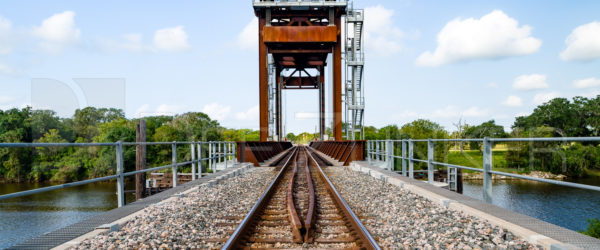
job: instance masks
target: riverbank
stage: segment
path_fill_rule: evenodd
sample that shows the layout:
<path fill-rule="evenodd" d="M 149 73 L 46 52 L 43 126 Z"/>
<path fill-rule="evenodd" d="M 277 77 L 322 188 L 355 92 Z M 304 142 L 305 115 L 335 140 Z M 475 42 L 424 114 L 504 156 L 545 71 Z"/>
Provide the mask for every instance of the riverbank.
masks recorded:
<path fill-rule="evenodd" d="M 532 171 L 529 173 L 519 173 L 516 171 L 510 173 L 537 178 L 548 179 L 560 180 L 564 180 L 568 178 L 568 176 L 561 174 L 556 175 L 548 172 L 536 171 Z M 469 173 L 463 173 L 462 178 L 464 180 L 483 180 L 483 172 L 471 172 Z M 514 180 L 519 178 L 501 175 L 492 175 L 492 179 L 497 180 Z"/>
<path fill-rule="evenodd" d="M 546 179 L 554 179 L 559 180 L 583 178 L 594 177 L 600 178 L 600 169 L 584 169 L 582 176 L 573 176 L 566 174 L 554 174 L 549 172 L 534 170 L 536 171 L 528 171 L 527 167 L 519 169 L 518 168 L 509 166 L 506 160 L 506 150 L 502 148 L 498 149 L 494 149 L 492 155 L 492 169 L 498 171 Z M 476 168 L 482 169 L 483 159 L 482 153 L 477 150 L 463 150 L 463 152 L 451 150 L 447 156 L 446 162 L 452 164 Z M 468 180 L 479 180 L 483 179 L 483 174 L 480 172 L 476 172 L 468 170 L 463 170 L 463 179 Z M 516 179 L 513 177 L 503 176 L 494 174 L 493 179 L 507 180 Z"/>

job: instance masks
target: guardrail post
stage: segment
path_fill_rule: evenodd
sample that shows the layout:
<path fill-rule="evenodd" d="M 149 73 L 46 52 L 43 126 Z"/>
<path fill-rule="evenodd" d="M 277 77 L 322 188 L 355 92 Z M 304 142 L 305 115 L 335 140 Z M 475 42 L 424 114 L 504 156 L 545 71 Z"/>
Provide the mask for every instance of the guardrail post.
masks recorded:
<path fill-rule="evenodd" d="M 172 179 L 173 184 L 173 188 L 177 186 L 177 155 L 176 142 L 173 142 L 172 145 L 172 175 L 173 181 Z"/>
<path fill-rule="evenodd" d="M 414 154 L 414 143 L 411 138 L 408 141 L 408 155 L 409 161 L 408 159 L 409 169 L 409 178 L 414 179 L 414 164 L 413 160 Z"/>
<path fill-rule="evenodd" d="M 485 137 L 483 143 L 483 198 L 485 202 L 492 203 L 492 173 L 488 172 L 492 169 L 492 144 L 490 141 L 489 137 Z"/>
<path fill-rule="evenodd" d="M 375 149 L 376 153 L 375 156 L 376 161 L 380 161 L 380 142 L 378 141 L 376 141 L 376 151 Z"/>
<path fill-rule="evenodd" d="M 195 180 L 196 180 L 196 164 L 197 164 L 196 160 L 195 145 L 195 141 L 192 141 L 191 145 L 190 143 L 191 148 L 191 152 L 192 168 L 192 181 Z"/>
<path fill-rule="evenodd" d="M 433 184 L 434 182 L 434 167 L 433 163 L 434 159 L 434 143 L 430 137 L 427 142 L 428 147 L 427 151 L 428 157 L 427 171 L 428 175 L 428 183 Z"/>
<path fill-rule="evenodd" d="M 379 143 L 380 145 L 379 152 L 380 150 L 379 155 L 379 159 L 380 161 L 384 161 L 385 160 L 384 155 L 384 149 L 385 145 L 383 140 L 380 140 Z"/>
<path fill-rule="evenodd" d="M 197 150 L 198 168 L 198 178 L 202 178 L 203 159 L 202 158 L 202 142 L 198 142 L 197 146 Z"/>
<path fill-rule="evenodd" d="M 217 143 L 213 141 L 212 144 L 212 149 L 211 156 L 212 166 L 211 171 L 212 169 L 214 174 L 215 173 L 217 172 L 217 166 L 216 168 L 217 162 Z"/>
<path fill-rule="evenodd" d="M 402 154 L 402 176 L 407 176 L 406 161 L 406 154 L 407 156 L 406 147 L 406 142 L 405 140 L 401 140 Z"/>
<path fill-rule="evenodd" d="M 367 143 L 366 148 L 366 154 L 367 160 L 370 165 L 371 161 L 371 157 L 370 153 L 371 141 L 367 140 L 366 143 Z"/>
<path fill-rule="evenodd" d="M 118 141 L 116 145 L 116 156 L 117 176 L 118 174 L 117 181 L 117 197 L 118 207 L 121 207 L 125 205 L 124 179 L 123 174 L 123 166 L 124 162 L 123 157 L 123 145 L 121 141 Z"/>
<path fill-rule="evenodd" d="M 387 151 L 386 156 L 387 159 L 386 160 L 388 164 L 388 170 L 393 171 L 394 171 L 394 156 L 393 151 L 394 153 L 393 146 L 394 142 L 391 140 L 386 140 L 386 147 Z"/>
<path fill-rule="evenodd" d="M 215 172 L 213 168 L 212 159 L 212 142 L 208 142 L 208 154 L 207 156 L 208 166 L 211 171 Z"/>
<path fill-rule="evenodd" d="M 232 142 L 232 158 L 234 163 L 237 163 L 238 161 L 238 160 L 235 153 L 237 152 L 237 144 L 234 142 Z"/>
<path fill-rule="evenodd" d="M 224 147 L 223 151 L 225 151 L 225 154 L 222 156 L 225 157 L 225 168 L 228 168 L 229 166 L 229 142 L 224 142 L 223 145 L 223 149 Z"/>

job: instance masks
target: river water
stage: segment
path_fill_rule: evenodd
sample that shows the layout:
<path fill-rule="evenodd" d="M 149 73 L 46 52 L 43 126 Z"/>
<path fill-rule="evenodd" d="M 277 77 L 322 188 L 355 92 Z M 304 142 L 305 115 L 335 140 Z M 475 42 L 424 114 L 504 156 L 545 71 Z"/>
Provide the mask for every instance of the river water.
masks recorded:
<path fill-rule="evenodd" d="M 116 207 L 116 186 L 114 182 L 95 183 L 18 198 L 0 201 L 0 249 L 8 247 L 34 237 L 63 227 Z M 591 191 L 523 180 L 508 180 L 493 182 L 493 204 L 573 230 L 585 230 L 587 218 L 600 217 L 600 192 Z M 4 194 L 41 187 L 45 184 L 0 184 L 0 194 Z M 481 181 L 464 181 L 464 194 L 481 200 L 482 194 Z M 578 179 L 578 183 L 600 185 L 600 179 Z M 127 194 L 128 203 L 134 200 L 133 194 Z M 135 189 L 130 184 L 126 189 Z"/>
<path fill-rule="evenodd" d="M 31 238 L 72 224 L 100 213 L 117 207 L 115 182 L 100 182 L 62 189 L 16 198 L 0 201 L 0 249 L 6 248 Z M 0 183 L 0 194 L 4 194 L 48 186 L 49 184 Z M 131 202 L 135 198 L 133 194 L 127 194 L 126 199 Z M 127 185 L 127 189 L 135 189 L 132 182 L 133 186 Z"/>
<path fill-rule="evenodd" d="M 493 194 L 492 203 L 498 206 L 520 213 L 576 231 L 585 230 L 587 226 L 587 218 L 600 218 L 600 192 L 531 181 L 523 180 L 499 180 L 493 182 L 492 192 Z M 465 180 L 463 184 L 463 194 L 477 199 L 482 200 L 482 181 L 467 181 Z M 568 181 L 584 184 L 595 185 L 600 186 L 600 178 L 585 178 Z"/>

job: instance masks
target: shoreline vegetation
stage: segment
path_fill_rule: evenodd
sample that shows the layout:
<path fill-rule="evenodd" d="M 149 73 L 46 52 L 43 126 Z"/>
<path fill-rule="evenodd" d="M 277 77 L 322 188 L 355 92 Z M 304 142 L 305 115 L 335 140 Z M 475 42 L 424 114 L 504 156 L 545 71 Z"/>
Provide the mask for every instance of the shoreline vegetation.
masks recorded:
<path fill-rule="evenodd" d="M 563 98 L 556 98 L 536 107 L 530 115 L 517 117 L 509 132 L 492 120 L 476 125 L 470 125 L 460 119 L 452 132 L 431 120 L 419 119 L 401 126 L 391 125 L 380 128 L 369 126 L 364 127 L 365 140 L 447 138 L 460 139 L 489 137 L 498 138 L 549 137 L 573 137 L 600 136 L 600 95 L 594 98 L 575 97 L 571 100 Z M 75 142 L 79 143 L 98 142 L 135 141 L 135 129 L 139 119 L 127 119 L 123 110 L 111 108 L 99 108 L 89 107 L 76 110 L 73 116 L 68 118 L 58 117 L 53 110 L 34 110 L 27 107 L 19 109 L 0 110 L 0 142 L 49 143 Z M 114 174 L 115 151 L 113 147 L 0 148 L 0 182 L 42 182 L 61 183 L 100 177 Z M 550 178 L 572 178 L 592 176 L 600 177 L 600 141 L 588 142 L 509 142 L 495 144 L 493 150 L 493 170 L 534 175 Z M 172 116 L 145 116 L 147 141 L 163 142 L 178 141 L 255 141 L 259 139 L 259 131 L 248 129 L 227 129 L 202 112 L 190 112 Z M 481 142 L 447 142 L 435 144 L 434 153 L 435 161 L 480 168 L 482 163 Z M 162 145 L 147 146 L 147 166 L 165 165 L 171 163 L 171 147 Z M 135 146 L 126 146 L 123 153 L 125 171 L 135 170 Z M 304 132 L 297 135 L 288 132 L 285 139 L 298 143 L 314 141 L 316 134 Z M 427 159 L 427 143 L 417 142 L 414 149 L 416 159 Z M 182 145 L 177 157 L 184 161 L 190 161 L 189 147 Z M 396 156 L 401 152 L 400 143 L 396 143 L 394 148 Z M 415 162 L 415 169 L 422 169 L 426 164 Z M 325 132 L 331 138 L 332 131 L 328 127 Z M 478 178 L 470 173 L 468 178 Z M 183 172 L 190 171 L 184 167 Z"/>

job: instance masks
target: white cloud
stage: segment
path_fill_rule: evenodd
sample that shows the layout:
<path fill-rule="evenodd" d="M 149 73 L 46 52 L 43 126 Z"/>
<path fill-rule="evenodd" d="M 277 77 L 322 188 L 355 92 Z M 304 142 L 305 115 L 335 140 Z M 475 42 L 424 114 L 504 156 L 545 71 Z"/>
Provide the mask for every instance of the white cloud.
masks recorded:
<path fill-rule="evenodd" d="M 236 42 L 238 46 L 242 49 L 249 50 L 256 50 L 258 47 L 258 20 L 255 16 L 244 28 L 241 33 L 238 34 L 237 40 Z"/>
<path fill-rule="evenodd" d="M 574 81 L 573 84 L 575 88 L 580 88 L 578 89 L 587 88 L 600 87 L 600 79 L 599 79 L 592 77 L 590 78 L 588 78 Z"/>
<path fill-rule="evenodd" d="M 546 75 L 536 74 L 531 74 L 529 75 L 523 75 L 519 76 L 514 80 L 513 87 L 514 88 L 518 90 L 526 90 L 545 89 L 549 87 L 548 83 L 547 82 L 547 77 Z"/>
<path fill-rule="evenodd" d="M 536 105 L 540 105 L 553 99 L 559 97 L 560 93 L 558 92 L 548 92 L 546 93 L 540 93 L 535 95 L 533 99 L 532 103 Z"/>
<path fill-rule="evenodd" d="M 162 104 L 157 107 L 153 110 L 149 104 L 145 104 L 141 106 L 136 110 L 135 116 L 139 118 L 147 116 L 158 116 L 162 115 L 169 116 L 173 116 L 179 114 L 188 110 L 186 107 L 179 105 Z"/>
<path fill-rule="evenodd" d="M 66 46 L 73 44 L 79 41 L 81 33 L 81 31 L 76 27 L 74 18 L 76 14 L 72 11 L 64 11 L 64 12 L 55 14 L 41 22 L 43 23 L 38 27 L 34 27 L 32 33 L 35 36 L 43 40 L 39 45 L 44 49 L 50 52 L 57 52 L 61 50 Z"/>
<path fill-rule="evenodd" d="M 259 112 L 259 107 L 260 106 L 256 105 L 252 107 L 245 112 L 239 112 L 235 114 L 235 118 L 239 120 L 258 120 Z"/>
<path fill-rule="evenodd" d="M 492 83 L 488 83 L 487 86 L 489 88 L 498 88 L 498 84 L 494 82 L 490 82 Z"/>
<path fill-rule="evenodd" d="M 527 25 L 519 26 L 518 21 L 508 16 L 500 10 L 495 10 L 479 19 L 472 18 L 464 19 L 457 18 L 447 23 L 437 36 L 437 47 L 434 52 L 426 51 L 417 58 L 416 64 L 422 66 L 428 66 L 432 67 L 455 62 L 468 61 L 479 59 L 495 59 L 513 56 L 518 56 L 530 54 L 538 51 L 541 46 L 542 41 L 531 36 L 531 27 Z"/>
<path fill-rule="evenodd" d="M 12 24 L 9 20 L 4 18 L 0 15 L 0 54 L 6 54 L 12 51 L 12 42 L 13 42 L 11 38 L 13 37 L 11 33 L 12 33 Z"/>
<path fill-rule="evenodd" d="M 507 97 L 507 98 L 502 104 L 506 106 L 513 107 L 519 107 L 523 105 L 522 100 L 520 97 L 513 95 L 511 95 Z"/>
<path fill-rule="evenodd" d="M 188 34 L 184 31 L 184 27 L 180 25 L 175 27 L 166 28 L 157 30 L 154 34 L 153 42 L 155 47 L 159 50 L 175 52 L 187 50 L 191 48 L 190 44 L 188 42 Z"/>
<path fill-rule="evenodd" d="M 402 48 L 402 46 L 399 41 L 404 37 L 404 33 L 393 24 L 392 17 L 394 14 L 394 10 L 388 9 L 380 5 L 369 7 L 364 9 L 365 20 L 364 25 L 365 45 L 369 51 L 379 55 L 388 55 L 399 52 Z"/>
<path fill-rule="evenodd" d="M 219 103 L 210 103 L 212 104 L 208 104 L 203 107 L 202 112 L 206 114 L 212 119 L 221 121 L 227 117 L 229 115 L 231 108 L 230 106 L 226 106 L 218 104 Z"/>
<path fill-rule="evenodd" d="M 576 27 L 565 41 L 567 48 L 560 53 L 560 58 L 567 61 L 589 61 L 600 58 L 600 22 L 593 22 Z"/>

